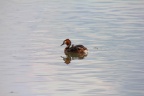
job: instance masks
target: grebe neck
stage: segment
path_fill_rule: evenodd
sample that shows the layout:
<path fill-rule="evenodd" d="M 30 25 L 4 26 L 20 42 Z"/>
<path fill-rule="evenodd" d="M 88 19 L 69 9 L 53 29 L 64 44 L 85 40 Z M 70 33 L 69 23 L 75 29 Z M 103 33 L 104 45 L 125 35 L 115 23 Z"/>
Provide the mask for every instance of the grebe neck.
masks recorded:
<path fill-rule="evenodd" d="M 71 44 L 67 45 L 66 49 L 67 48 L 70 48 Z"/>

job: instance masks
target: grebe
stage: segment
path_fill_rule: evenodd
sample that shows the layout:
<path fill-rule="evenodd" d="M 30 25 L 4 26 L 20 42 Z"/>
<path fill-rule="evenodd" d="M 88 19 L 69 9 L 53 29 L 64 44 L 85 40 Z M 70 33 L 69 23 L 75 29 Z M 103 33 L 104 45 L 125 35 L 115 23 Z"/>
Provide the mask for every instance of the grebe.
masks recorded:
<path fill-rule="evenodd" d="M 67 45 L 67 46 L 64 51 L 66 54 L 69 53 L 79 53 L 87 55 L 88 51 L 88 49 L 82 45 L 72 45 L 71 47 L 71 41 L 69 39 L 65 39 L 67 40 L 64 40 L 62 45 L 61 46 L 65 44 Z"/>

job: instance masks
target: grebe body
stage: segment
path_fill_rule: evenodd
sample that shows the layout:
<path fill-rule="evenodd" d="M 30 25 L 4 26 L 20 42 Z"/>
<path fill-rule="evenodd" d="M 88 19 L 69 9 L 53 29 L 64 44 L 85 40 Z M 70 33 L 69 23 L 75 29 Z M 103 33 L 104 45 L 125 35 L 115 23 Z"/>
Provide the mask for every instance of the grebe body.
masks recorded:
<path fill-rule="evenodd" d="M 65 39 L 67 40 L 64 40 L 61 46 L 65 44 L 66 44 L 66 49 L 65 47 L 64 51 L 66 54 L 69 53 L 78 53 L 83 54 L 83 53 L 87 55 L 88 54 L 88 50 L 85 46 L 81 45 L 72 45 L 71 47 L 71 41 L 69 39 Z"/>

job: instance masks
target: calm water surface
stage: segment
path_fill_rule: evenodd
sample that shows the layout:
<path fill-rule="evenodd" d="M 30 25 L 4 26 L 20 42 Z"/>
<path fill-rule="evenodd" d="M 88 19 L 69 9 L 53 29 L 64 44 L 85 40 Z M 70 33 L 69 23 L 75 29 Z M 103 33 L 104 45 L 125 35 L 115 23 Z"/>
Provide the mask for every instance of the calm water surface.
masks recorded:
<path fill-rule="evenodd" d="M 144 0 L 1 0 L 0 3 L 0 70 L 0 95 L 3 96 L 144 96 L 144 5 Z M 79 59 L 74 56 L 68 64 L 63 61 L 68 59 L 63 52 L 65 46 L 60 46 L 65 38 L 70 38 L 74 44 L 83 44 L 89 49 L 89 53 L 86 57 Z"/>

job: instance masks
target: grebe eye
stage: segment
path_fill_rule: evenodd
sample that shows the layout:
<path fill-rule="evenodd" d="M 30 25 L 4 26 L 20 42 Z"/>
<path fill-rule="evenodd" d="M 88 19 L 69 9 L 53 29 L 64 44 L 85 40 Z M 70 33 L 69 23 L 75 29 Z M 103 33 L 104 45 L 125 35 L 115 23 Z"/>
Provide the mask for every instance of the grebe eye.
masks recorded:
<path fill-rule="evenodd" d="M 67 41 L 64 41 L 65 45 Z"/>

